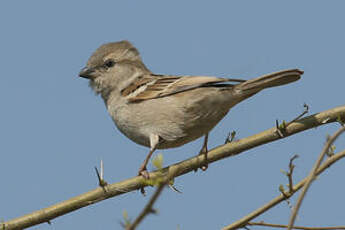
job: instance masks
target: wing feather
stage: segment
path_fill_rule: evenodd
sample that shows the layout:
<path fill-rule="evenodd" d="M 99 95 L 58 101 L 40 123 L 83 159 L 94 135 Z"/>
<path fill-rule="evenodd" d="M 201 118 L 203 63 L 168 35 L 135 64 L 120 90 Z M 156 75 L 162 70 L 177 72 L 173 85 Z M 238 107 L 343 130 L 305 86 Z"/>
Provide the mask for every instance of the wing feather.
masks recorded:
<path fill-rule="evenodd" d="M 193 89 L 204 86 L 211 85 L 215 85 L 219 83 L 230 82 L 243 82 L 246 80 L 234 79 L 230 79 L 214 77 L 204 76 L 175 76 L 153 75 L 145 75 L 140 77 L 134 82 L 121 91 L 122 95 L 127 97 L 129 102 L 140 102 L 140 101 L 163 97 Z"/>

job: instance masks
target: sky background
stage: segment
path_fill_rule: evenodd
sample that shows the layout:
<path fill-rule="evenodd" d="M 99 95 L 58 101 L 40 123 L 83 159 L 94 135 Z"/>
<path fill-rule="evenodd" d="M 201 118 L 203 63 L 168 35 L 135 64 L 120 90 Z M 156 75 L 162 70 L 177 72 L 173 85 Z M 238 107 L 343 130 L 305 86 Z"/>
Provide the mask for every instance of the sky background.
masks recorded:
<path fill-rule="evenodd" d="M 78 74 L 94 50 L 103 43 L 128 39 L 138 48 L 146 65 L 155 73 L 183 75 L 206 75 L 246 79 L 287 68 L 300 68 L 306 72 L 300 81 L 283 87 L 266 90 L 236 106 L 210 134 L 209 148 L 223 144 L 228 132 L 236 129 L 238 138 L 243 138 L 273 127 L 276 119 L 289 121 L 303 111 L 303 102 L 310 106 L 310 114 L 333 108 L 344 104 L 344 62 L 345 58 L 344 1 L 159 1 L 35 1 L 14 1 L 0 2 L 0 61 L 1 65 L 0 92 L 1 107 L 0 120 L 0 220 L 8 220 L 54 204 L 98 187 L 94 168 L 103 159 L 105 167 L 105 178 L 110 184 L 135 176 L 138 168 L 148 152 L 147 148 L 133 143 L 116 129 L 100 97 L 94 95 L 85 79 L 78 78 Z M 254 149 L 212 164 L 206 172 L 190 173 L 175 180 L 175 185 L 183 194 L 166 189 L 155 205 L 159 212 L 158 216 L 150 215 L 137 229 L 219 229 L 239 219 L 279 195 L 278 186 L 287 183 L 287 178 L 279 170 L 287 169 L 289 158 L 298 153 L 294 178 L 296 182 L 306 176 L 320 153 L 326 137 L 338 129 L 339 124 L 329 124 Z M 297 220 L 297 225 L 312 226 L 345 225 L 345 184 L 343 178 L 345 171 L 345 159 L 335 164 L 314 183 L 304 202 Z M 52 225 L 42 224 L 31 229 L 121 229 L 122 214 L 125 209 L 131 218 L 135 218 L 147 202 L 154 189 L 147 188 L 147 198 L 136 191 L 104 201 L 52 220 Z M 202 140 L 198 140 L 183 147 L 155 152 L 164 154 L 164 166 L 195 156 L 201 148 Z M 290 215 L 290 207 L 284 202 L 255 220 L 286 225 Z M 345 148 L 343 135 L 336 144 L 339 151 Z"/>

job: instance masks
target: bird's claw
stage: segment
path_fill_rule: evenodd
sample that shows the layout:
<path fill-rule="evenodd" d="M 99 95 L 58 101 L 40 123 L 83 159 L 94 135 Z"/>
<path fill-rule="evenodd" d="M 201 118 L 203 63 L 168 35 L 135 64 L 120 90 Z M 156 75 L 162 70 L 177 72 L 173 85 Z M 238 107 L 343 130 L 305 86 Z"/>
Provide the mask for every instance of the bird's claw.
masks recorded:
<path fill-rule="evenodd" d="M 149 175 L 148 171 L 146 169 L 142 169 L 141 171 L 140 169 L 138 175 L 143 177 L 145 179 L 149 179 L 150 178 Z"/>

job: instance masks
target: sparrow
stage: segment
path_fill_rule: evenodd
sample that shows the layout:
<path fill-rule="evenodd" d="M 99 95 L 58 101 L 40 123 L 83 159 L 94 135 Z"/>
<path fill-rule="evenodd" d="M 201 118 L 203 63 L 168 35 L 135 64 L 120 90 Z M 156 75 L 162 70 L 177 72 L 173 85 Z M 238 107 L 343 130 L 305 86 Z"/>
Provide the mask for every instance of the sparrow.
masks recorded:
<path fill-rule="evenodd" d="M 272 73 L 249 80 L 223 78 L 210 76 L 182 76 L 154 74 L 145 66 L 137 49 L 128 41 L 119 41 L 101 45 L 90 57 L 85 67 L 80 71 L 79 76 L 83 78 L 89 79 L 89 84 L 96 94 L 101 96 L 112 119 L 117 127 L 123 134 L 136 143 L 151 148 L 137 173 L 145 178 L 149 177 L 146 166 L 151 156 L 156 149 L 165 149 L 178 147 L 204 136 L 204 142 L 199 154 L 205 154 L 205 164 L 201 169 L 207 169 L 208 134 L 227 113 L 233 106 L 266 88 L 275 87 L 297 81 L 304 72 L 298 69 L 290 69 Z"/>

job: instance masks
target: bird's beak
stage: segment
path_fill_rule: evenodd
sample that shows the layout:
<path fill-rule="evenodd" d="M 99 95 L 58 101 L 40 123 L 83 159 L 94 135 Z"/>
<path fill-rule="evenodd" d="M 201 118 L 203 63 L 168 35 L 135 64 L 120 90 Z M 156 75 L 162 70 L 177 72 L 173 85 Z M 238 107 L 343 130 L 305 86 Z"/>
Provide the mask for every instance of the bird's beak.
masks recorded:
<path fill-rule="evenodd" d="M 81 71 L 80 70 L 79 77 L 81 77 L 89 79 L 94 79 L 95 77 L 95 72 L 94 68 L 89 67 L 84 67 Z"/>

